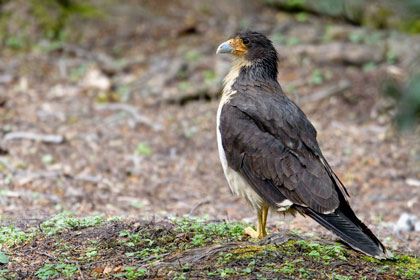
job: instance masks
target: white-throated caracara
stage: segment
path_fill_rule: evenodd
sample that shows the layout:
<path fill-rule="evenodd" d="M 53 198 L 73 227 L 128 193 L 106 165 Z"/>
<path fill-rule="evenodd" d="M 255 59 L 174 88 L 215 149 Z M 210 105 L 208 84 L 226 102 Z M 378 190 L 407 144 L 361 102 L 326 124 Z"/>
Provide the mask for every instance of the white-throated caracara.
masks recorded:
<path fill-rule="evenodd" d="M 337 235 L 352 248 L 378 258 L 385 258 L 393 256 L 366 226 L 356 216 L 348 202 L 348 193 L 323 156 L 316 140 L 316 130 L 306 116 L 297 105 L 286 96 L 277 80 L 277 53 L 270 40 L 260 33 L 254 32 L 242 32 L 219 46 L 216 52 L 233 54 L 235 58 L 231 70 L 224 80 L 225 84 L 217 115 L 217 138 L 220 158 L 227 180 L 232 191 L 244 197 L 257 212 L 258 221 L 257 232 L 250 228 L 246 230 L 252 237 L 261 238 L 267 235 L 265 228 L 268 210 L 272 209 L 277 212 L 297 212 L 310 217 Z"/>

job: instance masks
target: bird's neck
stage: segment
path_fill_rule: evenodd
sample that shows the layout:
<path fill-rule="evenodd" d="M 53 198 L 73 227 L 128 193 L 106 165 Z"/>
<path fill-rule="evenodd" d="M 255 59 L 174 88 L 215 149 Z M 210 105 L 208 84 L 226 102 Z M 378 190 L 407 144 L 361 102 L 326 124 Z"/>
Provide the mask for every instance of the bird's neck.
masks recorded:
<path fill-rule="evenodd" d="M 269 57 L 265 59 L 260 59 L 251 62 L 243 58 L 238 58 L 234 63 L 231 72 L 236 74 L 235 84 L 242 85 L 248 85 L 256 81 L 262 82 L 273 83 L 277 83 L 277 76 L 278 72 L 277 67 L 277 59 L 273 59 Z"/>
<path fill-rule="evenodd" d="M 235 83 L 243 69 L 251 66 L 253 64 L 247 60 L 243 58 L 239 57 L 237 57 L 233 62 L 232 66 L 229 72 L 226 76 L 224 80 L 224 92 L 229 91 L 230 91 L 233 84 Z"/>
<path fill-rule="evenodd" d="M 239 76 L 245 79 L 261 79 L 265 81 L 277 81 L 277 76 L 278 72 L 277 67 L 277 59 L 265 58 L 267 59 L 260 59 L 250 63 L 249 65 L 242 67 Z"/>
<path fill-rule="evenodd" d="M 233 62 L 232 68 L 225 78 L 224 81 L 224 95 L 229 95 L 236 90 L 236 87 L 254 85 L 255 81 L 267 83 L 273 83 L 278 85 L 277 76 L 277 59 L 266 60 L 262 59 L 257 61 L 251 62 L 241 57 L 237 57 Z"/>

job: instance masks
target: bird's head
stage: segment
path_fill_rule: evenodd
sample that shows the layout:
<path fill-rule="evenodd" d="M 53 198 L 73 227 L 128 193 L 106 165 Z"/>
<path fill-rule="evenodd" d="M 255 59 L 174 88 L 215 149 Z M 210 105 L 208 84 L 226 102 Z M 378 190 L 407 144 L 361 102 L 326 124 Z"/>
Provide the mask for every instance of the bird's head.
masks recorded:
<path fill-rule="evenodd" d="M 254 76 L 261 76 L 265 78 L 270 78 L 276 80 L 278 71 L 277 70 L 277 64 L 278 62 L 277 53 L 271 41 L 261 33 L 249 31 L 245 31 L 237 34 L 227 41 L 218 46 L 216 53 L 226 53 L 234 55 L 237 59 L 236 65 L 240 66 L 241 69 L 246 70 L 245 72 L 250 73 Z"/>
<path fill-rule="evenodd" d="M 277 53 L 271 41 L 267 37 L 260 33 L 256 32 L 249 31 L 245 31 L 237 34 L 227 41 L 219 45 L 217 49 L 216 53 L 227 53 L 232 54 L 239 57 L 244 58 L 250 62 L 254 62 L 262 60 L 274 60 L 277 64 Z"/>

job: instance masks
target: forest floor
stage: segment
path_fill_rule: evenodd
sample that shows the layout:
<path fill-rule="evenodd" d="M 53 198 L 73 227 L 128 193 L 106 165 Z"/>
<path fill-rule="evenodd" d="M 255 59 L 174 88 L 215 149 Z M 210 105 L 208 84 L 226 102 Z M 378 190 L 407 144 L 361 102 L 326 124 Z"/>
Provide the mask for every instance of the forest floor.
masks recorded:
<path fill-rule="evenodd" d="M 185 0 L 162 9 L 158 0 L 145 7 L 137 7 L 132 3 L 121 5 L 119 12 L 132 12 L 131 16 L 115 17 L 108 25 L 92 26 L 86 40 L 78 44 L 44 42 L 28 51 L 3 50 L 0 68 L 0 213 L 3 227 L 2 247 L 10 259 L 0 268 L 24 278 L 42 277 L 39 271 L 49 264 L 54 277 L 76 277 L 89 279 L 97 266 L 101 276 L 128 272 L 138 276 L 165 278 L 165 267 L 176 267 L 176 277 L 228 277 L 232 273 L 218 269 L 236 267 L 237 278 L 275 278 L 276 272 L 292 278 L 359 279 L 360 274 L 370 279 L 396 279 L 412 277 L 398 271 L 398 264 L 416 265 L 419 274 L 418 259 L 400 259 L 391 264 L 372 262 L 355 253 L 311 240 L 306 244 L 292 238 L 278 248 L 270 243 L 256 245 L 236 231 L 231 222 L 255 223 L 256 216 L 243 200 L 231 194 L 224 177 L 217 153 L 215 118 L 223 77 L 230 68 L 230 57 L 214 55 L 217 46 L 236 30 L 248 28 L 263 31 L 274 41 L 280 56 L 279 80 L 285 91 L 305 112 L 318 131 L 318 140 L 326 158 L 348 189 L 354 211 L 394 252 L 418 257 L 420 249 L 420 231 L 394 232 L 393 227 L 403 212 L 418 215 L 420 211 L 420 145 L 417 135 L 399 135 L 392 127 L 392 101 L 382 94 L 387 79 L 402 80 L 407 76 L 410 54 L 420 43 L 419 38 L 384 30 L 369 30 L 330 19 L 306 14 L 288 14 L 263 6 L 216 5 L 205 9 Z M 268 222 L 270 233 L 282 233 L 292 231 L 300 235 L 314 234 L 328 240 L 335 240 L 334 236 L 312 221 L 300 216 L 292 219 L 270 214 Z M 202 217 L 226 226 L 229 237 L 223 239 L 199 229 L 189 230 L 179 229 L 179 221 L 184 215 Z M 232 247 L 209 256 L 208 262 L 185 266 L 183 249 L 233 243 Z M 62 214 L 63 228 L 50 235 L 42 228 L 65 210 L 82 217 L 105 214 L 97 222 L 81 225 Z M 119 236 L 125 241 L 140 233 L 151 237 L 151 249 L 163 246 L 163 251 L 138 252 L 147 248 L 143 241 L 130 241 L 130 245 L 119 245 Z M 255 253 L 254 260 L 247 257 L 225 261 L 220 256 L 244 254 L 238 248 Z M 323 249 L 331 253 L 333 258 L 311 263 L 304 261 L 317 259 Z M 63 258 L 72 264 L 70 276 L 66 276 L 66 268 L 56 268 Z M 142 267 L 149 262 L 154 263 L 162 258 L 162 266 L 157 269 Z M 107 217 L 123 217 L 123 221 L 105 222 Z M 169 248 L 158 242 L 169 242 L 179 249 Z M 77 250 L 64 257 L 60 255 L 70 248 Z M 338 256 L 344 256 L 348 264 L 340 264 Z M 30 235 L 15 243 L 20 233 Z M 290 267 L 280 263 L 295 260 Z M 31 236 L 29 228 L 39 228 Z M 128 267 L 136 267 L 134 271 L 122 270 Z M 198 269 L 210 274 L 196 274 Z"/>
<path fill-rule="evenodd" d="M 79 218 L 64 214 L 60 214 L 44 222 L 36 228 L 27 228 L 23 231 L 10 227 L 2 232 L 1 241 L 10 247 L 8 269 L 0 270 L 1 279 L 141 279 L 219 279 L 223 278 L 236 279 L 419 279 L 420 259 L 400 254 L 391 260 L 381 261 L 358 253 L 332 241 L 313 236 L 303 236 L 288 232 L 274 233 L 263 240 L 251 240 L 244 233 L 244 223 L 185 218 L 179 219 L 159 219 L 127 221 L 116 218 L 105 219 L 102 215 Z M 5 262 L 5 255 L 0 255 L 0 262 Z"/>

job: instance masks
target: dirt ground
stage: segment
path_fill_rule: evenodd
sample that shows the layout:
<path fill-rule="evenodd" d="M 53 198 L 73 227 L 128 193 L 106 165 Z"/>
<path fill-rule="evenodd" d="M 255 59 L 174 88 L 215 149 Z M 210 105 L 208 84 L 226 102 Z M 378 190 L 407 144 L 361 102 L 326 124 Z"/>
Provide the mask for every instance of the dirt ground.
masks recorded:
<path fill-rule="evenodd" d="M 128 218 L 159 216 L 208 215 L 211 219 L 255 222 L 255 216 L 244 200 L 232 195 L 224 178 L 217 151 L 215 121 L 222 78 L 229 69 L 229 57 L 214 55 L 217 46 L 236 30 L 248 28 L 264 32 L 272 38 L 280 54 L 279 80 L 283 88 L 308 116 L 318 130 L 318 139 L 326 158 L 347 187 L 351 197 L 351 204 L 358 215 L 389 247 L 418 255 L 420 248 L 420 232 L 394 233 L 392 226 L 403 212 L 420 215 L 420 142 L 417 135 L 399 135 L 392 129 L 390 101 L 381 94 L 385 77 L 392 76 L 402 79 L 407 75 L 403 58 L 391 59 L 381 46 L 391 38 L 387 31 L 370 31 L 341 22 L 309 15 L 304 19 L 259 5 L 241 5 L 239 1 L 224 8 L 222 4 L 204 8 L 192 1 L 177 1 L 161 10 L 162 1 L 154 1 L 142 8 L 127 0 L 107 25 L 95 25 L 85 33 L 87 40 L 77 45 L 65 44 L 56 48 L 42 46 L 27 53 L 3 51 L 0 68 L 0 135 L 1 139 L 0 184 L 0 214 L 4 224 L 21 222 L 33 225 L 67 209 L 81 216 L 97 213 Z M 268 221 L 271 233 L 291 229 L 333 237 L 314 222 L 302 217 L 292 219 L 271 215 Z M 12 135 L 17 132 L 29 132 L 41 135 L 43 139 L 31 140 L 34 135 Z M 123 18 L 119 14 L 131 10 L 131 15 Z M 337 45 L 340 51 L 333 53 Z M 56 136 L 44 139 L 51 134 Z"/>
<path fill-rule="evenodd" d="M 131 222 L 114 220 L 109 222 L 99 216 L 78 218 L 60 214 L 51 219 L 40 224 L 32 233 L 19 235 L 18 231 L 13 231 L 12 237 L 5 242 L 10 244 L 16 241 L 8 254 L 14 258 L 6 265 L 0 265 L 0 278 L 6 279 L 174 279 L 322 279 L 417 279 L 420 274 L 420 260 L 409 256 L 398 255 L 392 260 L 384 260 L 380 261 L 345 248 L 333 241 L 283 232 L 273 234 L 262 240 L 251 240 L 244 233 L 244 225 L 236 222 L 231 223 L 188 219 L 169 219 L 136 220 Z"/>

